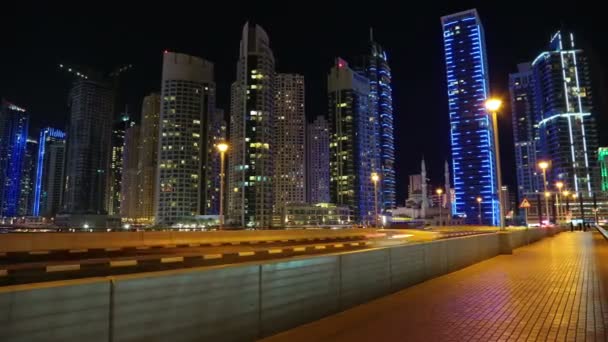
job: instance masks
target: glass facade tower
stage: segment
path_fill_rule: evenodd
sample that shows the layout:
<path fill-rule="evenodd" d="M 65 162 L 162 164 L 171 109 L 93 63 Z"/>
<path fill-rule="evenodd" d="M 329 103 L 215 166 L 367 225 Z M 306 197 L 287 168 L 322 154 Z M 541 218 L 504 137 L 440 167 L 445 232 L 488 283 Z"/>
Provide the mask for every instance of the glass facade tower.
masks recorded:
<path fill-rule="evenodd" d="M 575 47 L 574 35 L 559 31 L 551 37 L 549 49 L 538 56 L 532 63 L 534 75 L 535 91 L 534 95 L 536 120 L 538 127 L 539 142 L 538 157 L 550 161 L 551 165 L 549 171 L 548 178 L 550 182 L 563 181 L 566 187 L 584 197 L 591 197 L 600 190 L 597 166 L 598 136 L 593 115 L 593 106 L 589 65 L 584 50 Z"/>
<path fill-rule="evenodd" d="M 382 210 L 395 208 L 396 204 L 395 183 L 395 173 L 394 166 L 395 158 L 393 118 L 392 91 L 391 82 L 392 82 L 391 69 L 389 65 L 386 51 L 377 43 L 373 39 L 372 33 L 370 30 L 370 41 L 367 48 L 367 54 L 358 58 L 355 69 L 369 79 L 370 83 L 370 109 L 374 116 L 374 121 L 378 126 L 377 130 L 378 136 L 374 138 L 378 141 L 378 151 L 380 158 L 380 164 L 379 169 L 374 171 L 379 173 L 381 178 L 379 186 L 379 205 Z"/>
<path fill-rule="evenodd" d="M 495 163 L 492 122 L 485 108 L 485 101 L 490 94 L 488 69 L 483 26 L 476 10 L 473 9 L 441 17 L 442 29 L 443 29 L 451 139 L 453 177 L 455 192 L 454 214 L 466 218 L 466 223 L 478 223 L 478 209 L 477 196 L 482 198 L 481 207 L 483 224 L 498 225 L 500 214 Z"/>
<path fill-rule="evenodd" d="M 539 190 L 539 175 L 536 169 L 536 164 L 537 140 L 538 136 L 537 131 L 538 126 L 535 121 L 533 101 L 534 95 L 534 83 L 533 74 L 530 63 L 522 63 L 518 65 L 518 72 L 509 75 L 509 86 L 511 101 L 511 106 L 514 144 L 515 150 L 517 183 L 518 194 L 520 199 L 533 194 Z"/>
<path fill-rule="evenodd" d="M 102 81 L 96 81 L 85 79 L 80 79 L 75 81 L 71 89 L 69 102 L 71 109 L 68 131 L 65 171 L 65 187 L 62 202 L 63 212 L 69 214 L 86 214 L 107 215 L 108 176 L 112 149 L 112 115 L 114 108 L 114 91 L 110 84 Z"/>
<path fill-rule="evenodd" d="M 380 160 L 377 147 L 378 126 L 375 121 L 374 111 L 370 105 L 370 83 L 369 79 L 350 68 L 345 60 L 338 58 L 328 77 L 328 106 L 330 129 L 330 194 L 332 203 L 347 206 L 352 210 L 357 221 L 370 224 L 374 224 L 374 185 L 371 178 L 373 172 L 378 172 Z"/>
<path fill-rule="evenodd" d="M 35 180 L 34 185 L 34 203 L 33 216 L 53 217 L 59 210 L 61 203 L 64 180 L 64 168 L 66 141 L 66 135 L 64 131 L 48 127 L 41 130 L 38 146 L 38 156 Z"/>
<path fill-rule="evenodd" d="M 22 177 L 22 173 L 25 162 L 26 147 L 28 135 L 29 119 L 29 114 L 22 108 L 3 100 L 0 109 L 0 217 L 13 217 L 19 215 L 19 204 L 21 195 Z"/>

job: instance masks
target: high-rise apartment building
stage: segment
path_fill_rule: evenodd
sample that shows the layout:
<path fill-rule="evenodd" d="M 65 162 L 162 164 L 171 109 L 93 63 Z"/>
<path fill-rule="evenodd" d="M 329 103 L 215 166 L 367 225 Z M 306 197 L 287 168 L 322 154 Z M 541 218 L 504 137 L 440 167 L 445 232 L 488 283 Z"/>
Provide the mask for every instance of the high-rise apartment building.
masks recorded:
<path fill-rule="evenodd" d="M 140 176 L 139 162 L 141 147 L 140 127 L 134 124 L 125 130 L 124 141 L 124 148 L 122 154 L 121 187 L 120 210 L 120 215 L 123 221 L 138 223 L 141 216 L 140 203 L 139 199 L 141 195 L 140 192 Z"/>
<path fill-rule="evenodd" d="M 133 123 L 128 113 L 124 111 L 114 123 L 112 129 L 112 140 L 110 166 L 108 177 L 108 187 L 107 202 L 108 214 L 112 215 L 116 215 L 120 214 L 121 198 L 121 188 L 123 165 L 123 157 L 125 142 L 125 135 L 127 130 Z"/>
<path fill-rule="evenodd" d="M 275 119 L 273 144 L 274 173 L 273 177 L 274 205 L 275 214 L 281 216 L 285 205 L 289 203 L 302 203 L 306 202 L 305 183 L 305 138 L 306 122 L 304 104 L 305 91 L 304 86 L 304 79 L 303 75 L 278 73 L 275 77 L 274 84 L 275 97 L 274 102 L 274 115 Z"/>
<path fill-rule="evenodd" d="M 245 23 L 242 32 L 239 59 L 237 63 L 237 78 L 231 89 L 231 125 L 230 129 L 231 145 L 229 152 L 230 165 L 228 171 L 228 223 L 243 227 L 267 228 L 271 226 L 273 210 L 273 174 L 274 170 L 272 149 L 273 145 L 274 111 L 274 85 L 275 61 L 268 36 L 261 26 Z"/>
<path fill-rule="evenodd" d="M 19 215 L 19 205 L 21 195 L 22 177 L 22 172 L 26 157 L 26 147 L 28 135 L 29 121 L 29 115 L 26 110 L 7 101 L 2 100 L 0 111 L 0 217 L 14 217 Z"/>
<path fill-rule="evenodd" d="M 370 82 L 368 78 L 352 70 L 345 60 L 338 57 L 328 76 L 328 86 L 330 134 L 330 187 L 331 203 L 348 206 L 352 210 L 357 221 L 369 223 L 374 223 L 374 185 L 371 178 L 373 172 L 380 172 L 380 161 L 377 144 L 378 126 L 375 121 L 374 111 L 370 103 Z"/>
<path fill-rule="evenodd" d="M 113 111 L 114 95 L 112 87 L 105 82 L 89 79 L 79 79 L 74 82 L 70 92 L 70 103 L 71 110 L 69 122 L 65 174 L 65 191 L 63 197 L 63 212 L 71 214 L 107 214 L 107 202 L 108 176 L 111 153 L 112 115 Z"/>
<path fill-rule="evenodd" d="M 536 159 L 538 131 L 538 126 L 535 121 L 534 106 L 533 102 L 534 98 L 534 81 L 533 74 L 530 63 L 522 63 L 518 65 L 518 72 L 509 75 L 509 85 L 515 154 L 517 185 L 518 183 L 517 191 L 520 198 L 532 195 L 539 190 L 539 179 L 536 170 Z"/>
<path fill-rule="evenodd" d="M 61 130 L 49 127 L 41 129 L 38 145 L 36 175 L 34 185 L 34 200 L 33 215 L 51 218 L 60 210 L 63 193 L 66 146 L 66 134 Z"/>
<path fill-rule="evenodd" d="M 370 40 L 366 54 L 358 58 L 355 69 L 368 78 L 370 82 L 370 108 L 374 117 L 374 122 L 378 127 L 377 129 L 378 135 L 372 138 L 377 139 L 378 152 L 380 159 L 380 167 L 376 172 L 380 173 L 379 192 L 379 200 L 381 210 L 396 208 L 396 191 L 394 163 L 395 159 L 392 91 L 391 84 L 392 80 L 391 71 L 388 61 L 387 53 L 373 38 L 372 32 L 370 30 Z"/>
<path fill-rule="evenodd" d="M 141 148 L 138 168 L 140 173 L 139 179 L 141 184 L 139 186 L 140 190 L 139 201 L 140 213 L 139 222 L 145 224 L 154 224 L 155 210 L 154 200 L 157 193 L 158 153 L 159 143 L 160 96 L 157 92 L 144 97 L 142 105 L 141 122 Z"/>
<path fill-rule="evenodd" d="M 481 197 L 482 220 L 484 224 L 498 225 L 500 221 L 499 190 L 497 184 L 497 176 L 494 151 L 492 119 L 485 109 L 485 101 L 490 93 L 488 67 L 483 26 L 476 10 L 474 9 L 441 17 L 444 42 L 444 50 L 446 67 L 452 155 L 453 181 L 455 192 L 454 214 L 466 218 L 466 223 L 478 223 L 478 209 L 477 197 Z"/>
<path fill-rule="evenodd" d="M 173 225 L 182 219 L 202 214 L 204 210 L 205 178 L 205 164 L 207 152 L 207 120 L 215 108 L 215 84 L 213 80 L 214 64 L 201 58 L 179 53 L 165 52 L 163 58 L 159 152 L 159 164 L 156 207 L 156 224 Z"/>
<path fill-rule="evenodd" d="M 38 147 L 38 141 L 28 137 L 26 141 L 26 146 L 21 176 L 21 180 L 19 204 L 19 209 L 18 214 L 21 216 L 32 216 L 33 212 L 35 195 L 34 190 L 34 185 L 36 173 L 36 167 Z"/>
<path fill-rule="evenodd" d="M 209 118 L 209 126 L 207 142 L 207 150 L 206 177 L 206 192 L 204 214 L 209 215 L 219 215 L 220 185 L 220 154 L 217 147 L 220 142 L 226 141 L 227 126 L 224 116 L 224 109 L 216 108 L 214 113 Z"/>
<path fill-rule="evenodd" d="M 330 203 L 330 141 L 329 124 L 324 116 L 318 116 L 313 122 L 308 124 L 306 138 L 307 143 L 306 154 L 306 165 L 307 173 L 306 177 L 307 203 Z"/>
<path fill-rule="evenodd" d="M 598 138 L 594 115 L 589 64 L 585 52 L 577 47 L 572 33 L 558 31 L 551 38 L 548 50 L 537 56 L 532 63 L 534 78 L 534 100 L 539 139 L 538 158 L 549 161 L 548 180 L 552 182 L 561 181 L 571 190 L 584 197 L 591 197 L 600 190 L 597 164 Z"/>

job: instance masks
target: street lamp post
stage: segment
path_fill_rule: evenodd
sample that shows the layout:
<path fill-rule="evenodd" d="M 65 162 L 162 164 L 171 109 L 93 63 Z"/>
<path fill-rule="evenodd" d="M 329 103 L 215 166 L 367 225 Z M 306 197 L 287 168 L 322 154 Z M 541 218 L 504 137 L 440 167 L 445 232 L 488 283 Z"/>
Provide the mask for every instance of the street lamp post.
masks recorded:
<path fill-rule="evenodd" d="M 371 176 L 371 179 L 374 185 L 374 203 L 375 223 L 375 227 L 377 230 L 378 226 L 378 205 L 377 192 L 378 194 L 377 188 L 380 178 L 378 174 L 379 173 L 373 172 Z"/>
<path fill-rule="evenodd" d="M 546 208 L 547 212 L 546 213 L 546 218 L 548 222 L 550 222 L 550 218 L 549 207 L 548 203 L 550 199 L 551 194 L 548 191 L 544 193 L 545 197 L 545 202 L 547 203 Z"/>
<path fill-rule="evenodd" d="M 219 227 L 221 231 L 223 229 L 224 221 L 224 199 L 223 201 L 224 194 L 225 172 L 225 152 L 228 150 L 229 146 L 227 143 L 218 143 L 217 148 L 220 153 L 220 181 L 219 214 Z"/>
<path fill-rule="evenodd" d="M 564 221 L 567 221 L 569 213 L 569 197 L 570 193 L 568 190 L 564 190 L 563 192 L 563 196 L 564 196 L 566 202 L 565 205 L 566 205 L 565 210 L 564 217 Z"/>
<path fill-rule="evenodd" d="M 549 166 L 549 163 L 545 161 L 542 161 L 538 163 L 539 168 L 541 168 L 543 176 L 543 181 L 545 196 L 545 213 L 547 221 L 549 221 L 549 208 L 547 194 L 548 193 L 547 189 L 546 170 Z M 541 219 L 541 225 L 542 223 L 542 217 Z"/>
<path fill-rule="evenodd" d="M 557 218 L 558 224 L 560 220 L 561 219 L 562 219 L 563 214 L 562 216 L 561 201 L 561 189 L 563 188 L 564 184 L 563 182 L 559 181 L 557 183 L 556 181 L 556 186 L 557 190 L 556 195 Z"/>
<path fill-rule="evenodd" d="M 441 188 L 435 189 L 438 196 L 439 201 L 439 225 L 442 226 L 442 200 L 441 196 L 443 192 L 444 191 Z"/>
<path fill-rule="evenodd" d="M 482 225 L 482 221 L 481 208 L 482 199 L 481 197 L 477 197 L 476 199 L 478 204 L 478 221 L 479 225 Z"/>
<path fill-rule="evenodd" d="M 498 193 L 499 207 L 500 229 L 503 230 L 505 229 L 505 225 L 504 210 L 502 195 L 502 179 L 501 164 L 500 153 L 499 140 L 497 118 L 497 112 L 500 108 L 503 102 L 499 99 L 494 98 L 486 99 L 485 106 L 487 110 L 492 113 L 493 134 L 494 138 L 494 151 L 496 163 L 497 177 L 497 189 Z"/>

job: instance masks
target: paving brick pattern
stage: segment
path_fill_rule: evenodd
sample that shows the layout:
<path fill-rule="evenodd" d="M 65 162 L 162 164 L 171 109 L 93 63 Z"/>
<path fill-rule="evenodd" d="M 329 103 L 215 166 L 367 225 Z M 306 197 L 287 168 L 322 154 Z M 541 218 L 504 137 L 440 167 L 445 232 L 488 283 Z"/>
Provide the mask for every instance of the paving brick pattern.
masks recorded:
<path fill-rule="evenodd" d="M 585 232 L 565 232 L 556 236 L 515 250 L 513 255 L 502 255 L 455 272 L 427 281 L 394 294 L 266 339 L 267 342 L 290 341 L 510 341 L 608 341 L 608 242 L 597 233 Z"/>

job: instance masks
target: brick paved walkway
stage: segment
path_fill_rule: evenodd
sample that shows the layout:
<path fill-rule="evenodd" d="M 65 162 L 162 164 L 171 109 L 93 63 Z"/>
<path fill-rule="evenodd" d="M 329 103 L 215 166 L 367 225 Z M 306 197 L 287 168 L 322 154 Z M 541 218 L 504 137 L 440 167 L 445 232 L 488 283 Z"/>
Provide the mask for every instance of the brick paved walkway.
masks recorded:
<path fill-rule="evenodd" d="M 412 287 L 397 293 L 263 340 L 267 342 L 289 341 L 486 341 L 608 341 L 608 242 L 597 233 L 583 232 L 567 232 L 515 250 L 514 255 L 503 255 Z"/>

